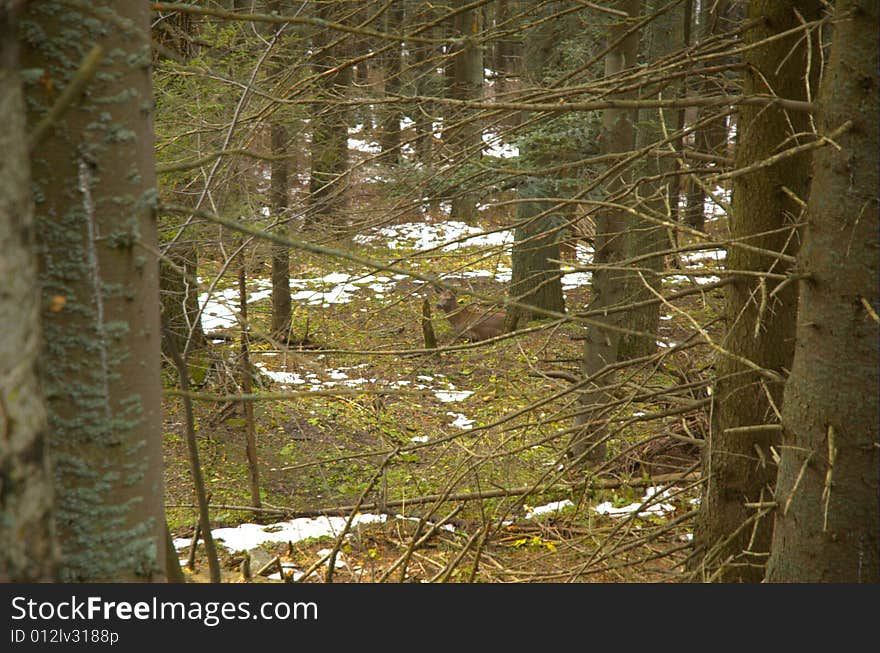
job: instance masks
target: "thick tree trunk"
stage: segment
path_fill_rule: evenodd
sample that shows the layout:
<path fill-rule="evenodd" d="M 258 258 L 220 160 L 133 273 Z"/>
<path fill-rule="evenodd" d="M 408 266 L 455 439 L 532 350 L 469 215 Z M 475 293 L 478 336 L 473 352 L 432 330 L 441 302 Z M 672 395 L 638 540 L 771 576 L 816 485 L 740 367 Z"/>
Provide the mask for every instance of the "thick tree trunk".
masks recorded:
<path fill-rule="evenodd" d="M 45 71 L 26 85 L 31 132 L 78 73 L 79 64 L 97 43 L 102 49 L 97 71 L 84 93 L 79 94 L 33 153 L 32 163 L 43 294 L 43 389 L 47 398 L 57 501 L 57 524 L 62 554 L 61 579 L 65 581 L 152 581 L 164 579 L 165 561 L 161 420 L 160 341 L 158 263 L 148 252 L 157 250 L 155 213 L 156 189 L 151 113 L 149 4 L 98 1 L 85 5 L 48 1 L 29 3 L 21 24 L 23 67 Z"/>
<path fill-rule="evenodd" d="M 605 367 L 616 362 L 621 333 L 614 327 L 619 325 L 621 313 L 616 313 L 602 320 L 603 324 L 590 324 L 586 331 L 581 369 L 582 375 L 590 380 L 587 390 L 579 397 L 580 411 L 575 424 L 583 428 L 572 436 L 568 452 L 573 461 L 582 465 L 597 465 L 605 459 L 607 431 L 603 411 L 611 396 L 607 387 L 614 382 L 614 372 L 602 372 Z M 597 212 L 594 264 L 613 266 L 626 257 L 626 240 L 627 214 L 621 210 L 608 209 Z M 634 146 L 634 112 L 628 109 L 605 109 L 602 116 L 603 152 L 607 153 L 631 151 Z M 593 273 L 590 311 L 620 304 L 625 293 L 625 277 L 619 270 L 599 267 Z M 636 64 L 638 48 L 638 32 L 632 32 L 613 47 L 605 57 L 605 76 L 614 75 Z M 632 17 L 638 16 L 641 0 L 621 0 L 614 6 Z M 609 30 L 609 42 L 614 42 L 630 29 L 632 23 L 622 20 Z M 606 195 L 612 195 L 628 181 L 619 175 L 605 187 Z"/>
<path fill-rule="evenodd" d="M 880 487 L 880 446 L 877 439 L 880 420 L 880 358 L 877 315 L 880 308 L 877 273 L 880 263 L 877 154 L 880 147 L 877 117 L 880 113 L 880 79 L 878 75 L 878 7 L 875 0 L 839 0 L 835 11 L 851 15 L 836 22 L 830 55 L 819 97 L 818 133 L 827 134 L 851 119 L 853 128 L 814 155 L 805 240 L 799 260 L 799 270 L 810 277 L 801 283 L 796 348 L 791 374 L 785 387 L 784 430 L 776 492 L 775 526 L 766 580 L 781 582 L 880 582 Z"/>
<path fill-rule="evenodd" d="M 53 515 L 53 489 L 48 457 L 48 437 L 45 408 L 40 390 L 37 369 L 40 340 L 39 288 L 38 284 L 25 111 L 21 85 L 15 17 L 5 10 L 0 12 L 0 129 L 0 239 L 3 245 L 0 251 L 0 334 L 0 452 L 0 582 L 44 582 L 55 580 L 57 553 Z"/>
<path fill-rule="evenodd" d="M 721 345 L 734 356 L 722 355 L 718 361 L 712 428 L 704 453 L 706 485 L 693 539 L 700 552 L 701 568 L 707 579 L 750 582 L 762 580 L 772 532 L 772 520 L 756 505 L 770 500 L 777 472 L 770 446 L 778 447 L 776 410 L 781 406 L 784 376 L 791 367 L 797 299 L 795 283 L 775 291 L 779 281 L 743 274 L 727 287 L 726 306 L 727 334 Z M 802 209 L 782 189 L 806 199 L 810 169 L 810 155 L 802 154 L 735 178 L 730 226 L 732 241 L 744 241 L 767 251 L 795 255 L 798 245 L 797 223 Z M 806 99 L 804 78 L 808 56 L 804 34 L 795 34 L 748 50 L 743 94 L 772 93 L 790 99 Z M 739 169 L 761 161 L 787 147 L 797 145 L 811 128 L 806 113 L 789 113 L 773 107 L 742 106 L 736 164 Z M 745 34 L 747 43 L 755 43 L 801 25 L 799 15 L 809 22 L 820 16 L 821 1 L 751 0 L 748 19 L 763 19 Z M 790 266 L 779 258 L 733 246 L 728 254 L 727 267 L 732 271 L 787 273 Z"/>

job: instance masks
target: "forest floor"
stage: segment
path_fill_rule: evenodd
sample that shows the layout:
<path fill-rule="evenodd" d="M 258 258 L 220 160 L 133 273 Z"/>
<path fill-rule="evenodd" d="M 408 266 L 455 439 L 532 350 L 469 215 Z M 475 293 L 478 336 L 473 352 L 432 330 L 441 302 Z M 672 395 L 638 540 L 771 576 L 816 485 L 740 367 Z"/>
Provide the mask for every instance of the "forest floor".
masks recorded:
<path fill-rule="evenodd" d="M 613 414 L 619 428 L 609 444 L 609 463 L 595 484 L 587 474 L 563 470 L 564 456 L 576 395 L 564 392 L 571 382 L 547 372 L 577 373 L 583 327 L 569 322 L 486 345 L 423 353 L 422 302 L 429 299 L 439 346 L 452 346 L 454 334 L 434 305 L 434 292 L 420 280 L 295 251 L 290 262 L 294 309 L 290 340 L 300 347 L 252 336 L 250 360 L 258 371 L 255 391 L 289 395 L 253 403 L 262 512 L 253 512 L 245 447 L 246 420 L 242 402 L 195 400 L 195 427 L 214 529 L 227 545 L 219 547 L 225 581 L 240 581 L 242 562 L 247 556 L 252 574 L 270 563 L 264 582 L 287 580 L 328 581 L 326 558 L 337 547 L 333 582 L 401 581 L 404 566 L 406 581 L 540 582 L 544 581 L 633 582 L 674 580 L 687 549 L 697 492 L 687 479 L 652 497 L 653 477 L 694 471 L 699 449 L 682 440 L 705 432 L 705 412 L 649 421 L 651 415 L 675 407 L 677 399 L 663 396 L 662 388 L 709 378 L 709 348 L 673 349 L 695 335 L 692 319 L 718 335 L 719 290 L 693 296 L 662 309 L 657 351 L 670 350 L 659 362 L 628 370 L 626 382 L 658 393 L 646 401 L 622 401 Z M 332 246 L 387 264 L 393 263 L 421 274 L 440 275 L 463 290 L 503 297 L 509 277 L 509 233 L 503 231 L 504 214 L 486 211 L 472 228 L 451 221 L 442 206 L 425 215 L 399 214 L 394 224 L 376 225 Z M 181 398 L 168 394 L 165 400 L 164 449 L 167 515 L 183 561 L 197 520 Z M 198 391 L 220 395 L 239 393 L 238 340 L 216 340 L 189 362 Z M 248 309 L 252 335 L 269 332 L 270 294 L 268 249 L 255 248 L 248 258 Z M 206 330 L 234 333 L 238 293 L 234 274 L 220 275 L 203 318 Z M 569 268 L 563 282 L 569 312 L 589 303 L 589 274 Z M 704 250 L 682 264 L 703 270 L 723 264 L 717 252 Z M 665 279 L 667 292 L 713 279 L 683 275 Z M 417 547 L 410 547 L 416 528 L 421 536 L 445 516 L 450 517 Z M 204 549 L 198 546 L 193 581 L 205 579 Z M 221 267 L 205 260 L 199 274 L 211 281 Z M 479 232 L 485 235 L 443 249 L 432 247 Z M 166 365 L 165 388 L 178 387 L 172 366 Z M 642 536 L 656 526 L 665 526 L 656 538 Z M 580 245 L 581 261 L 589 261 L 590 249 Z M 349 513 L 358 519 L 345 528 Z"/>

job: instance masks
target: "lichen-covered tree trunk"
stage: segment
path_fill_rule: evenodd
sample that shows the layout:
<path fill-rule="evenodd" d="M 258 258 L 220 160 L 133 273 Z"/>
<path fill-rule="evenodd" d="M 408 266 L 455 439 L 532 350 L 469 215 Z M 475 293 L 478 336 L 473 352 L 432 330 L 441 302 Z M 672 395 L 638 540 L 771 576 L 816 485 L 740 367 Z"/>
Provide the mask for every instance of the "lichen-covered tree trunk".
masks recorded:
<path fill-rule="evenodd" d="M 627 275 L 625 297 L 627 302 L 638 302 L 655 298 L 661 287 L 661 278 L 658 273 L 664 268 L 664 256 L 654 254 L 668 248 L 669 242 L 667 228 L 640 216 L 630 215 L 627 221 L 627 257 L 639 257 L 635 270 Z M 636 208 L 642 214 L 657 219 L 672 221 L 677 201 L 671 188 L 673 178 L 667 174 L 675 169 L 675 160 L 669 156 L 646 155 L 642 160 L 637 173 L 640 178 L 652 178 L 637 185 L 639 196 L 644 199 Z M 661 13 L 643 28 L 641 40 L 644 60 L 651 62 L 659 60 L 684 47 L 684 8 L 680 5 Z M 650 354 L 657 350 L 656 337 L 659 325 L 660 303 L 652 303 L 626 312 L 624 326 L 632 332 L 620 335 L 618 359 L 623 360 Z M 637 149 L 643 149 L 679 129 L 679 113 L 671 109 L 644 109 L 639 111 L 639 119 L 635 145 Z M 681 82 L 671 81 L 658 88 L 649 88 L 643 95 L 650 99 L 678 97 Z M 651 15 L 668 4 L 662 0 L 645 0 L 644 13 Z"/>
<path fill-rule="evenodd" d="M 102 0 L 86 4 L 46 1 L 29 3 L 21 21 L 22 55 L 31 132 L 69 84 L 78 79 L 80 64 L 96 45 L 102 48 L 94 77 L 74 99 L 31 155 L 43 298 L 42 382 L 48 408 L 57 503 L 57 526 L 62 557 L 59 577 L 65 581 L 155 581 L 164 579 L 165 557 L 162 466 L 159 296 L 155 213 L 156 189 L 152 124 L 150 9 L 147 3 L 121 3 Z"/>
<path fill-rule="evenodd" d="M 620 336 L 621 313 L 616 313 L 587 326 L 581 368 L 582 375 L 591 382 L 579 397 L 580 412 L 574 423 L 582 428 L 571 437 L 568 454 L 577 464 L 595 466 L 605 459 L 607 430 L 602 407 L 610 402 L 611 394 L 607 387 L 613 384 L 615 376 L 611 371 L 603 371 L 606 366 L 616 362 Z M 589 311 L 621 304 L 625 291 L 625 276 L 613 267 L 626 256 L 626 241 L 625 236 L 628 219 L 625 211 L 618 209 L 604 209 L 597 213 L 594 263 L 597 267 L 593 273 Z M 632 17 L 637 16 L 640 9 L 640 0 L 621 0 L 614 7 L 627 13 L 631 18 L 627 20 L 621 19 L 609 29 L 608 42 L 613 45 L 605 57 L 605 76 L 611 76 L 635 65 L 638 51 L 638 32 L 630 30 Z M 602 114 L 603 153 L 632 151 L 635 139 L 634 127 L 635 117 L 631 109 L 605 109 Z M 628 180 L 622 175 L 618 175 L 609 182 L 604 190 L 608 196 L 613 196 Z"/>
<path fill-rule="evenodd" d="M 45 409 L 38 379 L 37 362 L 40 345 L 39 296 L 30 181 L 30 170 L 14 13 L 5 9 L 0 12 L 0 125 L 0 220 L 0 280 L 0 393 L 0 538 L 0 582 L 42 582 L 55 580 L 57 556 L 53 517 L 53 482 L 48 460 L 48 435 Z"/>
<path fill-rule="evenodd" d="M 705 579 L 751 582 L 763 579 L 772 529 L 772 519 L 757 505 L 770 500 L 777 472 L 770 446 L 778 445 L 778 419 L 775 411 L 781 408 L 784 376 L 791 367 L 795 339 L 796 285 L 792 283 L 776 291 L 780 280 L 759 276 L 763 273 L 786 274 L 791 266 L 777 256 L 731 246 L 727 260 L 728 270 L 753 273 L 740 275 L 727 287 L 726 304 L 727 333 L 721 344 L 732 356 L 721 355 L 717 361 L 712 427 L 704 453 L 705 484 L 700 515 L 695 526 L 694 541 Z M 797 223 L 802 209 L 785 191 L 806 199 L 811 164 L 809 154 L 800 154 L 735 178 L 730 223 L 731 239 L 790 256 L 798 252 Z M 809 71 L 807 42 L 802 32 L 767 42 L 747 51 L 743 94 L 750 95 L 761 93 L 799 100 L 806 99 L 805 77 Z M 788 112 L 776 107 L 743 106 L 740 113 L 736 168 L 744 168 L 809 139 L 809 116 L 804 112 Z M 820 1 L 751 0 L 748 19 L 759 19 L 746 34 L 747 43 L 757 43 L 801 24 L 799 16 L 810 22 L 820 16 Z M 817 61 L 817 52 L 812 52 L 812 63 Z"/>
<path fill-rule="evenodd" d="M 836 22 L 831 51 L 819 97 L 818 133 L 826 135 L 851 120 L 854 127 L 835 140 L 838 147 L 828 145 L 815 153 L 804 243 L 799 259 L 799 269 L 809 277 L 801 282 L 796 347 L 791 373 L 785 387 L 784 428 L 776 492 L 775 525 L 766 580 L 780 582 L 880 582 L 880 449 L 877 442 L 880 419 L 880 338 L 877 314 L 880 309 L 877 274 L 880 263 L 877 154 L 880 143 L 877 118 L 880 113 L 880 79 L 878 75 L 878 4 L 872 0 L 839 0 L 835 11 L 851 15 Z"/>

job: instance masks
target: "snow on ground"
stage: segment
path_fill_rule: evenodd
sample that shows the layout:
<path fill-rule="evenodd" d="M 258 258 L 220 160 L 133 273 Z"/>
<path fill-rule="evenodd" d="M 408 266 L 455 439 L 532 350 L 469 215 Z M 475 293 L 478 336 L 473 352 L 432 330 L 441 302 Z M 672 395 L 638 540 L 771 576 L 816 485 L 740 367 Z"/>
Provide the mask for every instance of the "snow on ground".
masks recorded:
<path fill-rule="evenodd" d="M 433 392 L 439 401 L 446 403 L 462 401 L 472 395 L 474 391 L 462 390 L 438 390 Z"/>
<path fill-rule="evenodd" d="M 526 518 L 531 519 L 539 515 L 560 511 L 566 507 L 575 505 L 571 500 L 566 499 L 561 501 L 552 502 L 544 505 L 531 508 L 524 506 L 527 509 Z"/>
<path fill-rule="evenodd" d="M 651 515 L 660 515 L 674 511 L 675 507 L 672 504 L 660 502 L 669 497 L 670 490 L 653 486 L 647 488 L 641 500 L 622 507 L 614 507 L 611 502 L 605 502 L 591 508 L 598 513 L 614 517 L 621 516 L 625 516 L 636 512 L 640 517 Z M 647 501 L 652 501 L 651 505 L 642 508 Z"/>
<path fill-rule="evenodd" d="M 349 137 L 348 140 L 348 148 L 358 151 L 370 154 L 377 154 L 381 153 L 381 145 L 377 142 L 373 141 L 369 142 L 361 139 L 357 139 Z"/>
<path fill-rule="evenodd" d="M 299 518 L 267 525 L 251 523 L 245 523 L 235 527 L 212 529 L 212 537 L 231 551 L 247 551 L 265 543 L 297 542 L 308 539 L 327 536 L 334 537 L 342 531 L 348 518 L 320 516 L 315 518 Z M 384 522 L 388 516 L 360 513 L 353 518 L 352 527 L 364 523 Z M 190 538 L 176 538 L 173 543 L 176 549 L 187 547 L 191 544 Z"/>
<path fill-rule="evenodd" d="M 512 145 L 504 142 L 500 136 L 496 133 L 491 131 L 487 131 L 482 134 L 483 145 L 482 152 L 484 155 L 499 158 L 510 158 L 519 156 L 519 149 L 516 145 Z"/>
<path fill-rule="evenodd" d="M 702 267 L 702 262 L 707 261 L 711 261 L 720 264 L 726 260 L 727 252 L 723 249 L 709 249 L 699 251 L 682 253 L 680 257 L 682 262 L 687 264 L 688 268 L 698 268 Z"/>
<path fill-rule="evenodd" d="M 719 281 L 720 277 L 712 275 L 673 275 L 666 277 L 667 281 L 672 284 L 682 284 L 689 283 L 692 281 L 700 285 L 710 284 Z"/>
<path fill-rule="evenodd" d="M 463 413 L 449 412 L 445 414 L 455 418 L 453 422 L 449 425 L 462 429 L 466 430 L 471 429 L 474 423 L 474 420 L 467 418 Z"/>
<path fill-rule="evenodd" d="M 571 290 L 575 288 L 589 284 L 592 276 L 590 272 L 572 272 L 562 276 L 562 286 L 563 290 Z"/>
<path fill-rule="evenodd" d="M 488 233 L 459 221 L 445 221 L 436 223 L 406 223 L 374 229 L 369 233 L 355 236 L 354 240 L 361 244 L 380 244 L 392 249 L 406 248 L 421 251 L 439 248 L 443 251 L 457 250 L 466 247 L 509 249 L 514 239 L 512 231 L 502 230 Z M 292 278 L 289 283 L 294 290 L 290 296 L 293 301 L 326 308 L 333 304 L 350 302 L 356 293 L 371 290 L 376 298 L 381 299 L 393 292 L 394 287 L 405 275 L 362 274 L 358 275 L 341 272 L 333 272 L 322 276 L 311 278 Z M 237 286 L 202 294 L 198 303 L 203 307 L 202 320 L 203 328 L 208 332 L 236 327 L 239 297 Z M 511 278 L 510 266 L 498 262 L 492 270 L 471 270 L 450 274 L 448 278 L 494 277 L 498 283 L 508 283 Z M 589 284 L 592 275 L 588 272 L 575 272 L 569 267 L 563 267 L 563 291 Z M 250 292 L 247 299 L 250 303 L 269 297 L 271 293 L 271 281 L 259 278 L 250 284 L 258 289 Z M 593 248 L 578 245 L 577 251 L 578 261 L 589 262 L 592 258 Z M 701 260 L 697 257 L 724 257 L 723 249 L 692 254 L 694 261 Z M 702 283 L 709 283 L 714 277 L 697 278 Z M 675 277 L 676 282 L 686 281 L 687 277 Z"/>
<path fill-rule="evenodd" d="M 406 223 L 378 228 L 367 234 L 361 234 L 354 237 L 355 242 L 365 244 L 381 242 L 390 249 L 406 248 L 421 251 L 442 247 L 443 252 L 468 247 L 485 247 L 510 245 L 513 241 L 513 232 L 506 230 L 486 233 L 482 230 L 459 221 L 445 221 L 437 223 Z M 452 242 L 460 239 L 465 239 L 460 242 Z"/>
<path fill-rule="evenodd" d="M 730 207 L 731 197 L 732 194 L 730 189 L 726 189 L 718 185 L 712 192 L 711 195 L 706 197 L 704 203 L 704 211 L 707 222 L 718 220 L 726 215 L 726 207 Z"/>

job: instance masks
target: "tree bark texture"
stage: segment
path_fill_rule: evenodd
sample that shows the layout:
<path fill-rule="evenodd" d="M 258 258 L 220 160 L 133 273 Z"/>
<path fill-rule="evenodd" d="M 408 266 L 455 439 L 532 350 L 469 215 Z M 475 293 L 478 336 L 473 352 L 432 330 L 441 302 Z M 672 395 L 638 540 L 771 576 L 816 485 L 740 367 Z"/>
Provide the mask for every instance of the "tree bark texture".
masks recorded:
<path fill-rule="evenodd" d="M 766 580 L 780 582 L 880 582 L 880 444 L 877 437 L 880 418 L 880 362 L 878 319 L 880 308 L 877 273 L 880 263 L 880 217 L 878 213 L 878 170 L 880 91 L 878 72 L 878 4 L 869 0 L 840 0 L 835 9 L 843 18 L 836 23 L 830 55 L 819 96 L 818 131 L 824 135 L 851 120 L 854 126 L 832 145 L 824 147 L 814 155 L 806 232 L 798 268 L 809 277 L 801 282 L 796 347 L 792 370 L 785 387 L 784 428 L 776 493 L 775 526 Z"/>
<path fill-rule="evenodd" d="M 31 127 L 45 116 L 65 87 L 77 78 L 79 65 L 96 44 L 102 49 L 96 75 L 47 133 L 45 140 L 31 153 L 43 295 L 44 346 L 41 365 L 43 388 L 47 400 L 57 502 L 57 525 L 62 556 L 60 575 L 62 581 L 163 581 L 165 560 L 161 422 L 160 327 L 157 259 L 150 253 L 158 248 L 155 217 L 156 189 L 152 121 L 150 7 L 145 3 L 120 3 L 103 0 L 82 5 L 47 0 L 29 3 L 21 22 L 23 67 L 29 71 L 25 86 Z"/>
<path fill-rule="evenodd" d="M 454 17 L 453 32 L 457 40 L 452 51 L 452 78 L 449 93 L 453 99 L 479 101 L 482 97 L 482 88 L 484 75 L 482 46 L 475 38 L 481 27 L 480 14 L 475 8 L 460 12 Z M 480 124 L 475 118 L 476 111 L 464 108 L 448 111 L 445 117 L 444 132 L 444 144 L 448 150 L 450 159 L 457 165 L 462 165 L 473 159 L 480 159 L 482 150 L 482 132 Z M 453 219 L 469 223 L 476 219 L 476 195 L 458 186 L 451 202 Z M 468 0 L 457 0 L 456 8 L 466 5 Z"/>
<path fill-rule="evenodd" d="M 586 391 L 579 396 L 580 412 L 575 423 L 582 428 L 571 437 L 568 454 L 575 462 L 592 466 L 600 464 L 605 459 L 607 431 L 604 405 L 609 403 L 612 394 L 605 388 L 614 383 L 615 374 L 602 370 L 617 361 L 620 336 L 619 326 L 621 313 L 616 313 L 587 327 L 581 369 L 582 376 L 591 380 Z M 604 209 L 597 213 L 594 264 L 614 266 L 626 257 L 626 243 L 627 213 L 618 209 Z M 602 153 L 627 152 L 633 149 L 635 142 L 634 124 L 636 115 L 630 109 L 605 109 L 602 114 Z M 638 51 L 638 31 L 630 31 L 631 20 L 620 20 L 609 29 L 608 43 L 619 41 L 605 56 L 605 76 L 615 75 L 635 65 Z M 625 290 L 625 276 L 618 270 L 599 267 L 593 273 L 591 289 L 592 294 L 588 309 L 592 311 L 621 304 Z M 639 13 L 641 0 L 622 0 L 614 6 L 635 18 Z M 620 174 L 608 182 L 604 190 L 609 197 L 630 181 Z"/>
<path fill-rule="evenodd" d="M 0 542 L 0 582 L 42 582 L 55 580 L 57 555 L 53 514 L 53 484 L 48 455 L 48 436 L 45 408 L 38 378 L 37 361 L 40 348 L 40 296 L 38 283 L 25 109 L 22 91 L 15 14 L 0 10 L 0 122 L 0 223 L 0 278 L 0 380 Z"/>
<path fill-rule="evenodd" d="M 733 582 L 757 582 L 763 578 L 772 530 L 772 520 L 759 508 L 745 506 L 771 500 L 777 471 L 770 448 L 778 445 L 778 411 L 781 407 L 784 378 L 791 366 L 795 343 L 796 285 L 791 283 L 777 291 L 778 280 L 742 275 L 727 287 L 725 315 L 728 329 L 721 345 L 734 356 L 721 355 L 718 360 L 711 433 L 704 451 L 704 474 L 707 479 L 694 537 L 705 579 Z M 784 192 L 786 188 L 800 198 L 807 198 L 810 170 L 810 153 L 804 153 L 735 178 L 730 223 L 731 238 L 773 252 L 795 255 L 800 244 L 796 223 L 801 219 L 802 208 Z M 807 43 L 818 44 L 819 34 L 812 34 L 810 42 L 800 33 L 771 41 L 747 51 L 743 94 L 770 93 L 796 100 L 807 100 L 805 83 L 814 83 L 818 67 L 808 68 L 806 63 L 818 61 L 817 51 L 809 53 Z M 776 108 L 743 106 L 740 113 L 736 168 L 744 168 L 809 139 L 810 123 L 806 112 L 788 112 Z M 756 43 L 801 25 L 796 9 L 807 22 L 820 17 L 820 1 L 752 0 L 747 18 L 761 20 L 745 34 L 746 43 Z M 778 257 L 732 246 L 728 252 L 727 269 L 734 271 L 788 273 L 790 266 Z M 759 427 L 744 432 L 741 427 Z"/>
<path fill-rule="evenodd" d="M 627 275 L 625 296 L 628 303 L 653 299 L 661 288 L 661 278 L 658 273 L 664 268 L 664 257 L 653 253 L 668 249 L 669 243 L 667 228 L 636 215 L 629 215 L 627 221 L 626 248 L 628 257 L 648 257 L 640 260 L 635 270 Z M 657 178 L 640 182 L 636 188 L 640 199 L 637 210 L 654 218 L 672 221 L 677 200 L 670 186 L 673 178 L 663 174 L 672 172 L 676 165 L 673 158 L 647 155 L 640 163 L 637 173 L 638 178 Z M 661 13 L 642 29 L 641 43 L 644 61 L 656 61 L 682 48 L 684 44 L 684 9 L 680 5 Z M 622 360 L 648 355 L 655 352 L 660 311 L 660 303 L 653 303 L 640 308 L 627 310 L 625 325 L 632 333 L 621 333 L 618 356 Z M 644 109 L 639 111 L 635 147 L 640 150 L 680 129 L 679 112 L 669 109 L 663 111 Z M 680 83 L 668 82 L 658 88 L 647 88 L 641 96 L 650 99 L 675 97 L 679 95 Z M 668 4 L 661 0 L 649 0 L 644 3 L 644 12 L 651 15 Z"/>

